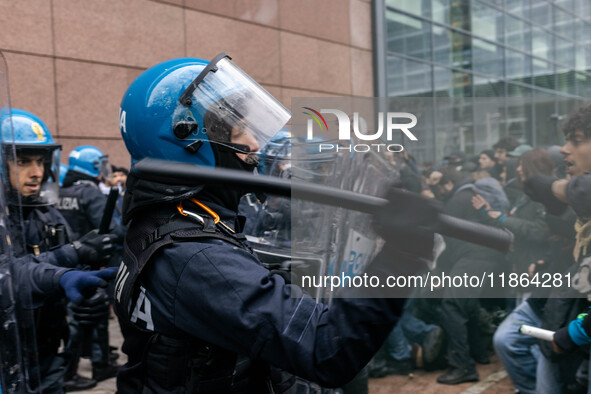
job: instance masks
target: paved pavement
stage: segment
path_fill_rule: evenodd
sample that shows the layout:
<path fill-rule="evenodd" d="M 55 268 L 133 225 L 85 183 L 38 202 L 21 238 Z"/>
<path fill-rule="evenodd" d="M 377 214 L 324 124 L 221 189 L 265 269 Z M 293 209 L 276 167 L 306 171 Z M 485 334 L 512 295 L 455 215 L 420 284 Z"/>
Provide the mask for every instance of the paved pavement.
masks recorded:
<path fill-rule="evenodd" d="M 436 383 L 436 378 L 445 371 L 428 372 L 421 370 L 417 370 L 410 376 L 389 376 L 379 379 L 369 379 L 369 394 L 411 393 L 432 394 L 491 394 L 495 393 L 506 394 L 514 393 L 515 390 L 497 357 L 493 356 L 489 365 L 478 365 L 478 370 L 480 377 L 480 381 L 476 383 L 467 383 L 451 386 L 443 385 Z M 109 394 L 116 392 L 115 377 L 99 383 L 96 388 L 78 393 Z M 117 321 L 113 318 L 110 322 L 111 345 L 121 348 L 122 338 Z M 87 377 L 91 377 L 91 368 L 89 360 L 81 359 L 79 373 Z M 118 362 L 122 364 L 126 362 L 127 358 L 121 351 Z"/>

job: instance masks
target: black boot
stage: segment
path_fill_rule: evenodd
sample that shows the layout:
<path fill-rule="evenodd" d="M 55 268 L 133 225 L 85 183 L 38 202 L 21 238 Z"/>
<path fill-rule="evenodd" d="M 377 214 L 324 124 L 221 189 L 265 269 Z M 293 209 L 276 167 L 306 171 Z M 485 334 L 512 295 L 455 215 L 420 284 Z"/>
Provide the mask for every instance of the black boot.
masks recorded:
<path fill-rule="evenodd" d="M 92 363 L 92 373 L 93 379 L 99 382 L 111 378 L 116 377 L 119 369 L 121 366 L 114 362 L 104 364 L 102 363 Z"/>
<path fill-rule="evenodd" d="M 438 377 L 437 382 L 443 384 L 453 385 L 462 383 L 467 382 L 473 382 L 478 381 L 479 376 L 475 369 L 463 369 L 452 367 L 449 371 L 442 375 Z"/>
<path fill-rule="evenodd" d="M 96 380 L 83 377 L 77 374 L 76 374 L 63 381 L 63 386 L 64 392 L 70 392 L 86 390 L 94 387 L 98 384 Z"/>
<path fill-rule="evenodd" d="M 402 360 L 388 360 L 387 365 L 387 375 L 410 375 L 413 371 L 413 365 L 411 359 L 406 359 Z"/>

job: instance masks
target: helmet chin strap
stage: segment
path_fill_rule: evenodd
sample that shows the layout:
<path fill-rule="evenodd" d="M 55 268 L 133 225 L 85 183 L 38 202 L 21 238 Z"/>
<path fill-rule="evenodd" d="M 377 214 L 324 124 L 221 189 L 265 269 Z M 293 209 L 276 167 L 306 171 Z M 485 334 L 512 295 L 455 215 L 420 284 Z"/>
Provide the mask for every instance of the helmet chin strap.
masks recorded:
<path fill-rule="evenodd" d="M 250 147 L 248 145 L 229 142 L 223 142 L 211 140 L 208 140 L 209 143 L 217 145 L 220 151 L 231 152 L 245 154 L 251 153 Z M 198 149 L 202 146 L 203 140 L 198 140 L 185 147 L 185 149 L 191 151 L 192 153 L 196 153 Z M 192 149 L 188 149 L 189 146 Z"/>
<path fill-rule="evenodd" d="M 228 151 L 238 153 L 246 154 L 251 153 L 250 147 L 248 145 L 229 142 L 225 142 L 213 141 L 210 140 L 210 143 L 213 143 L 219 145 L 221 151 Z"/>

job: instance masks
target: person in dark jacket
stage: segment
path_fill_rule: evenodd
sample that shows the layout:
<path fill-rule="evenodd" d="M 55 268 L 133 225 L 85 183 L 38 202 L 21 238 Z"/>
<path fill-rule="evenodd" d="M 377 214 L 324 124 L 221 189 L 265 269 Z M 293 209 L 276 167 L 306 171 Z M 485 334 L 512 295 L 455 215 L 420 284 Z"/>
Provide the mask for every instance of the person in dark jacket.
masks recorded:
<path fill-rule="evenodd" d="M 103 177 L 108 177 L 111 173 L 111 166 L 106 155 L 95 146 L 84 145 L 75 148 L 70 152 L 68 160 L 68 171 L 64 179 L 59 198 L 58 208 L 73 230 L 73 236 L 76 237 L 99 228 L 105 209 L 107 198 L 100 190 L 99 183 Z M 68 347 L 72 354 L 72 358 L 65 374 L 66 386 L 78 386 L 78 382 L 83 379 L 77 372 L 81 350 L 82 342 L 89 339 L 84 337 L 93 334 L 91 358 L 93 380 L 99 382 L 117 375 L 119 365 L 111 359 L 111 350 L 109 345 L 108 316 L 101 320 L 92 331 L 81 329 L 78 320 L 70 313 L 71 317 L 69 326 L 70 336 Z M 112 221 L 110 231 L 117 235 L 115 242 L 116 246 L 121 245 L 123 236 L 125 230 Z M 109 265 L 109 261 L 101 263 L 105 266 Z M 94 266 L 93 269 L 102 268 Z"/>
<path fill-rule="evenodd" d="M 478 325 L 478 318 L 480 311 L 479 293 L 472 289 L 445 287 L 443 294 L 443 298 L 441 306 L 441 322 L 448 339 L 448 361 L 451 368 L 437 379 L 440 384 L 456 384 L 478 380 L 478 374 L 475 367 L 476 362 L 486 364 L 490 362 L 481 339 L 480 329 Z M 446 249 L 438 260 L 438 269 L 452 276 L 461 276 L 465 274 L 481 276 L 485 272 L 497 272 L 503 269 L 504 263 L 503 255 L 491 249 L 446 237 Z M 439 183 L 440 192 L 446 201 L 443 210 L 446 214 L 463 219 L 478 222 L 482 221 L 482 217 L 471 205 L 471 200 L 477 192 L 471 179 L 454 170 L 445 169 Z"/>
<path fill-rule="evenodd" d="M 550 234 L 545 218 L 545 210 L 542 204 L 533 201 L 523 191 L 509 212 L 504 212 L 492 209 L 486 200 L 479 195 L 473 198 L 473 207 L 486 213 L 484 222 L 491 225 L 506 228 L 514 234 L 515 238 L 513 251 L 509 254 L 509 259 L 513 266 L 513 271 L 519 274 L 528 272 L 530 264 L 542 259 L 547 251 L 547 242 Z M 517 171 L 520 186 L 528 178 L 538 174 L 550 176 L 554 170 L 554 162 L 545 149 L 538 148 L 526 152 L 520 157 Z"/>
<path fill-rule="evenodd" d="M 286 284 L 282 276 L 269 272 L 242 242 L 242 219 L 236 214 L 240 198 L 249 189 L 190 184 L 179 179 L 162 179 L 131 169 L 124 202 L 124 222 L 130 222 L 124 246 L 123 260 L 116 285 L 116 310 L 124 337 L 123 350 L 129 357 L 117 376 L 118 392 L 282 393 L 290 389 L 292 382 L 281 370 L 328 387 L 340 386 L 355 376 L 382 344 L 402 311 L 403 300 L 399 298 L 380 298 L 369 288 L 343 289 L 347 298 L 335 298 L 330 308 L 304 294 L 298 286 Z M 134 162 L 147 157 L 252 173 L 256 165 L 256 153 L 290 118 L 289 112 L 241 70 L 223 53 L 210 62 L 189 58 L 173 59 L 154 66 L 142 73 L 128 88 L 121 103 L 120 124 L 122 136 Z M 370 266 L 368 275 L 408 274 L 424 267 L 419 256 L 432 249 L 433 231 L 429 230 L 438 210 L 420 198 L 393 191 L 401 203 L 391 203 L 381 215 L 379 230 L 387 239 L 386 247 Z M 425 233 L 417 232 L 417 224 L 425 225 Z"/>
<path fill-rule="evenodd" d="M 2 169 L 10 184 L 7 200 L 8 208 L 7 226 L 11 234 L 19 234 L 12 239 L 15 257 L 21 257 L 31 254 L 43 258 L 45 262 L 63 267 L 75 267 L 84 262 L 95 263 L 109 258 L 112 247 L 112 238 L 109 234 L 101 235 L 94 233 L 88 233 L 76 241 L 72 238 L 70 229 L 66 221 L 52 205 L 57 197 L 57 174 L 52 172 L 52 168 L 59 168 L 54 161 L 60 155 L 55 153 L 62 147 L 54 142 L 48 129 L 38 117 L 24 110 L 12 109 L 12 129 L 8 118 L 4 118 L 2 123 L 3 151 L 4 160 Z M 41 391 L 45 393 L 62 392 L 63 360 L 57 353 L 61 342 L 67 335 L 67 326 L 65 318 L 65 304 L 62 296 L 58 294 L 47 298 L 42 307 L 36 309 L 36 337 L 40 363 Z"/>

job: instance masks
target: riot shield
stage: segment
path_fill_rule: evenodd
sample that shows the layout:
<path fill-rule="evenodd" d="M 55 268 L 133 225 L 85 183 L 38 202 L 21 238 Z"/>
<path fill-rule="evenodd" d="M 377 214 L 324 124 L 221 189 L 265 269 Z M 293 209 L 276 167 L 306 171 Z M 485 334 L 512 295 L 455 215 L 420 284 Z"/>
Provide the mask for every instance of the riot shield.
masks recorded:
<path fill-rule="evenodd" d="M 16 237 L 23 237 L 17 230 L 22 228 L 22 214 L 18 211 L 10 210 L 7 204 L 10 186 L 9 173 L 13 169 L 13 177 L 18 176 L 18 166 L 16 165 L 8 86 L 7 68 L 4 56 L 0 51 L 0 123 L 2 130 L 0 137 L 1 148 L 0 157 L 0 172 L 2 176 L 0 191 L 0 299 L 1 306 L 0 313 L 0 380 L 3 393 L 30 393 L 39 391 L 40 383 L 34 321 L 32 310 L 31 291 L 29 283 L 15 283 L 13 272 L 16 263 L 12 247 Z M 19 199 L 20 195 L 12 193 L 13 198 Z"/>

